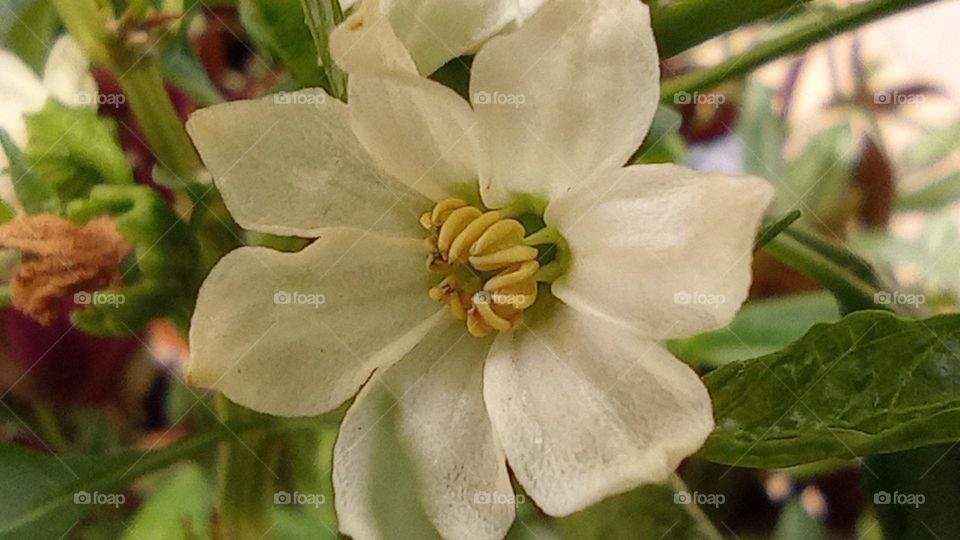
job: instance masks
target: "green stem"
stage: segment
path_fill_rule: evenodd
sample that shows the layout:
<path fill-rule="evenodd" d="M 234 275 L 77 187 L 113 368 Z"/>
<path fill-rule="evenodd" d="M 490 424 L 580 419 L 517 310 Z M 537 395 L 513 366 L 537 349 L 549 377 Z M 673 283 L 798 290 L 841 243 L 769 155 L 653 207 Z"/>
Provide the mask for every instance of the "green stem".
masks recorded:
<path fill-rule="evenodd" d="M 345 18 L 338 0 L 301 0 L 301 6 L 304 13 L 305 19 L 313 37 L 321 65 L 326 78 L 330 95 L 346 102 L 347 96 L 346 85 L 347 75 L 337 66 L 332 57 L 329 46 L 329 35 Z"/>
<path fill-rule="evenodd" d="M 665 103 L 673 103 L 674 96 L 681 92 L 693 92 L 714 86 L 727 80 L 744 75 L 767 63 L 782 57 L 799 51 L 849 30 L 855 29 L 882 18 L 907 9 L 931 3 L 936 0 L 875 0 L 871 2 L 860 3 L 820 16 L 783 36 L 754 46 L 747 51 L 733 56 L 715 66 L 692 72 L 664 82 L 661 88 L 661 101 Z"/>
<path fill-rule="evenodd" d="M 69 32 L 75 37 L 92 60 L 110 70 L 117 79 L 128 99 L 131 110 L 161 167 L 187 184 L 193 181 L 201 168 L 201 163 L 166 91 L 157 56 L 151 49 L 138 54 L 126 46 L 124 36 L 118 36 L 107 30 L 109 22 L 114 20 L 113 14 L 105 11 L 98 6 L 95 0 L 52 0 Z"/>
<path fill-rule="evenodd" d="M 815 279 L 834 294 L 840 302 L 844 312 L 849 312 L 865 309 L 885 309 L 899 306 L 886 306 L 877 303 L 877 295 L 883 291 L 838 262 L 830 259 L 809 245 L 789 234 L 780 234 L 768 242 L 763 249 L 782 262 Z"/>
<path fill-rule="evenodd" d="M 189 186 L 194 182 L 201 165 L 199 160 L 173 104 L 166 91 L 158 60 L 152 57 L 146 57 L 123 73 L 118 74 L 118 80 L 129 101 L 130 107 L 136 119 L 161 166 L 179 179 L 183 186 Z"/>
<path fill-rule="evenodd" d="M 775 16 L 788 10 L 799 8 L 797 0 L 717 0 L 675 1 L 653 0 L 651 4 L 651 13 L 653 26 L 661 57 L 665 58 L 679 53 L 706 40 L 744 25 Z"/>
<path fill-rule="evenodd" d="M 273 497 L 275 491 L 276 469 L 281 450 L 279 439 L 269 437 L 262 433 L 251 433 L 241 437 L 243 445 L 221 444 L 217 458 L 219 520 L 226 538 L 258 538 L 271 537 Z M 215 402 L 218 412 L 224 420 L 239 419 L 247 421 L 268 417 L 232 403 L 219 393 Z"/>
<path fill-rule="evenodd" d="M 723 540 L 723 536 L 719 533 L 713 524 L 697 503 L 686 504 L 688 514 L 692 517 L 697 524 L 699 532 L 708 540 Z M 669 481 L 669 485 L 673 489 L 675 493 L 680 492 L 689 493 L 689 489 L 683 480 L 676 474 L 672 474 Z"/>

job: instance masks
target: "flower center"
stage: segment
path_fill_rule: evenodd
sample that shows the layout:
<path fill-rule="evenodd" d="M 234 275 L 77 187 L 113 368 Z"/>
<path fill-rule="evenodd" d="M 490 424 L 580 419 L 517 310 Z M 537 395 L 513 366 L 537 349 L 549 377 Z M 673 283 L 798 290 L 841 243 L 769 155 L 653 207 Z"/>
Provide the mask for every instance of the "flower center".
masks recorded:
<path fill-rule="evenodd" d="M 436 301 L 447 303 L 454 318 L 466 321 L 467 330 L 474 336 L 484 336 L 496 331 L 512 330 L 521 324 L 523 311 L 533 305 L 537 297 L 539 281 L 544 281 L 541 271 L 541 252 L 534 246 L 542 242 L 533 238 L 542 234 L 525 237 L 525 227 L 516 219 L 505 217 L 500 210 L 484 211 L 456 197 L 439 201 L 432 210 L 421 215 L 420 224 L 431 233 L 424 241 L 429 253 L 426 264 L 429 271 L 444 274 L 443 280 L 429 290 L 429 296 Z"/>

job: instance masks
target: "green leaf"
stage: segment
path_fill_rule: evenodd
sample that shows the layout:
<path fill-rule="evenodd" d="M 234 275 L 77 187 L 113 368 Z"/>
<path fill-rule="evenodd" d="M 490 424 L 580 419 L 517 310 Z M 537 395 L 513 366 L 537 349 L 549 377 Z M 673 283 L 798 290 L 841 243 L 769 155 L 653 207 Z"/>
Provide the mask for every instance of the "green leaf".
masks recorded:
<path fill-rule="evenodd" d="M 678 131 L 682 123 L 681 115 L 672 107 L 660 105 L 657 110 L 650 129 L 643 143 L 630 159 L 628 164 L 647 163 L 673 163 L 682 162 L 686 152 L 685 146 L 682 137 L 679 136 Z"/>
<path fill-rule="evenodd" d="M 216 86 L 212 83 L 190 44 L 188 33 L 189 25 L 194 13 L 187 13 L 179 26 L 175 35 L 165 44 L 160 57 L 160 67 L 164 77 L 188 93 L 202 106 L 208 106 L 222 102 L 223 98 Z"/>
<path fill-rule="evenodd" d="M 119 494 L 122 487 L 145 474 L 159 470 L 179 461 L 210 451 L 217 443 L 235 441 L 237 436 L 245 433 L 268 429 L 277 431 L 302 428 L 311 425 L 314 419 L 284 419 L 281 423 L 272 418 L 270 424 L 262 421 L 241 424 L 219 425 L 214 429 L 190 435 L 162 449 L 148 451 L 132 450 L 110 455 L 83 455 L 61 456 L 43 454 L 0 441 L 0 476 L 4 480 L 0 485 L 0 539 L 28 538 L 32 540 L 59 539 L 79 520 L 94 508 L 94 504 L 78 504 L 86 501 L 106 501 L 109 496 Z"/>
<path fill-rule="evenodd" d="M 803 336 L 815 324 L 834 321 L 840 318 L 836 302 L 828 292 L 818 292 L 779 298 L 751 301 L 742 308 L 735 319 L 728 327 L 689 338 L 672 341 L 669 349 L 681 359 L 694 364 L 704 364 L 715 367 L 777 351 Z"/>
<path fill-rule="evenodd" d="M 61 208 L 60 200 L 55 192 L 39 175 L 33 168 L 25 155 L 16 145 L 5 130 L 0 127 L 0 145 L 7 157 L 9 163 L 7 171 L 10 175 L 16 196 L 26 213 L 31 214 L 47 212 L 54 213 L 59 213 Z M 3 205 L 8 209 L 3 213 L 8 214 L 12 209 L 5 203 Z"/>
<path fill-rule="evenodd" d="M 838 323 L 817 325 L 801 339 L 782 351 L 750 360 L 728 364 L 703 378 L 713 399 L 717 427 L 699 455 L 706 460 L 733 465 L 770 468 L 792 466 L 830 458 L 847 459 L 874 453 L 891 452 L 960 439 L 960 315 L 944 315 L 921 321 L 906 321 L 886 312 L 866 311 L 849 315 Z"/>
<path fill-rule="evenodd" d="M 57 193 L 61 201 L 65 203 L 75 198 L 85 197 L 94 186 L 100 184 L 129 185 L 133 184 L 132 170 L 118 141 L 116 128 L 112 121 L 98 116 L 95 110 L 77 107 L 69 107 L 51 99 L 41 111 L 24 116 L 30 141 L 25 150 L 25 155 L 38 176 Z"/>
<path fill-rule="evenodd" d="M 933 210 L 942 208 L 956 202 L 960 197 L 960 172 L 954 172 L 932 181 L 923 188 L 901 195 L 897 204 L 898 210 Z"/>
<path fill-rule="evenodd" d="M 304 16 L 299 0 L 239 0 L 240 19 L 245 28 L 260 47 L 277 56 L 301 86 L 320 86 L 324 79 L 318 59 L 318 53 L 310 32 L 304 20 Z"/>
<path fill-rule="evenodd" d="M 209 524 L 213 494 L 213 489 L 202 468 L 198 464 L 188 463 L 174 471 L 160 482 L 156 489 L 146 499 L 123 536 L 123 540 L 137 540 L 149 538 L 155 540 L 188 540 L 194 538 L 205 538 L 209 536 Z"/>
<path fill-rule="evenodd" d="M 718 539 L 722 538 L 695 504 L 694 497 L 679 481 L 676 486 L 648 484 L 627 493 L 609 498 L 580 512 L 555 520 L 555 527 L 561 539 L 578 540 L 615 540 L 656 539 L 665 538 L 691 540 L 696 539 Z"/>
<path fill-rule="evenodd" d="M 0 47 L 11 51 L 37 72 L 42 72 L 45 59 L 51 47 L 60 24 L 59 18 L 52 4 L 47 0 L 4 0 L 4 9 L 0 9 Z"/>
<path fill-rule="evenodd" d="M 794 209 L 784 198 L 783 187 L 787 168 L 782 152 L 785 141 L 785 132 L 783 123 L 774 111 L 772 91 L 759 82 L 751 80 L 746 83 L 741 112 L 735 129 L 744 146 L 744 172 L 770 179 L 777 192 L 776 198 L 771 212 L 778 215 L 784 214 Z"/>

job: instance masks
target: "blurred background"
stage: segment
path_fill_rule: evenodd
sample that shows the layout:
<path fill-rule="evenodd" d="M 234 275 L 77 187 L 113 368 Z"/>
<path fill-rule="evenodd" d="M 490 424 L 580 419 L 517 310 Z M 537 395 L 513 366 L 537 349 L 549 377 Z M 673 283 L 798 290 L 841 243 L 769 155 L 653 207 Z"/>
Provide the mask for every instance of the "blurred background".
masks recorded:
<path fill-rule="evenodd" d="M 778 191 L 773 216 L 800 209 L 800 223 L 867 258 L 919 312 L 927 315 L 956 310 L 960 299 L 960 31 L 960 0 L 937 2 L 831 39 L 804 52 L 769 64 L 747 77 L 702 92 L 677 94 L 658 114 L 658 139 L 640 151 L 638 162 L 680 161 L 701 170 L 750 173 L 770 179 Z M 216 422 L 212 397 L 182 381 L 188 345 L 172 325 L 158 320 L 130 337 L 97 337 L 72 327 L 68 315 L 74 304 L 65 303 L 53 325 L 42 326 L 9 307 L 0 311 L 0 434 L 4 440 L 47 453 L 108 453 L 120 448 L 159 448 Z M 960 538 L 960 447 L 929 447 L 865 460 L 830 461 L 787 470 L 762 470 L 714 465 L 691 458 L 680 470 L 690 492 L 721 533 L 732 538 L 881 538 L 881 523 L 904 538 Z M 165 44 L 160 57 L 169 93 L 182 119 L 198 107 L 302 86 L 311 71 L 277 40 L 276 27 L 284 27 L 288 42 L 311 42 L 296 0 L 270 3 L 219 1 L 194 9 L 174 38 Z M 815 324 L 841 318 L 837 302 L 812 279 L 760 251 L 756 257 L 750 301 L 730 328 L 670 343 L 677 356 L 703 370 L 776 351 L 796 340 Z M 100 507 L 68 533 L 69 538 L 202 538 L 210 535 L 213 482 L 206 468 L 190 463 L 142 478 L 127 489 L 122 504 Z M 820 2 L 714 39 L 662 62 L 665 80 L 720 61 L 830 7 Z M 44 1 L 0 0 L 2 43 L 38 70 L 59 27 L 55 12 Z M 101 95 L 117 97 L 98 104 L 99 115 L 115 119 L 124 151 L 142 183 L 152 184 L 153 159 L 111 73 L 93 68 Z M 315 438 L 287 443 L 277 475 L 289 482 L 299 464 L 318 470 L 313 491 L 330 494 L 328 457 L 339 411 Z M 633 524 L 603 532 L 583 532 L 582 538 L 644 538 L 646 493 L 640 491 L 611 499 L 586 512 L 591 518 Z M 297 512 L 281 507 L 277 537 L 336 536 L 330 504 Z M 576 531 L 577 520 L 557 526 L 526 502 L 511 538 L 553 538 L 558 527 Z M 899 492 L 927 495 L 907 516 L 892 508 L 881 495 Z M 435 78 L 455 81 L 454 69 L 441 68 Z M 691 538 L 682 525 L 663 537 Z"/>

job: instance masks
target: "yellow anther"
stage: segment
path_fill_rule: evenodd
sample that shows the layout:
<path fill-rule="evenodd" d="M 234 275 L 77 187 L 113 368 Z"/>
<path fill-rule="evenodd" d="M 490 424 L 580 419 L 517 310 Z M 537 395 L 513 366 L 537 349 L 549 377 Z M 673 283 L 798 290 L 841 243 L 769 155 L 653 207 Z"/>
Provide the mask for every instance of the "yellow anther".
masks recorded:
<path fill-rule="evenodd" d="M 476 309 L 480 316 L 487 325 L 494 329 L 502 331 L 512 329 L 512 324 L 510 320 L 502 317 L 494 311 L 492 302 L 477 302 L 476 294 L 474 297 L 474 309 Z"/>
<path fill-rule="evenodd" d="M 446 255 L 452 244 L 460 234 L 471 222 L 480 217 L 481 213 L 479 209 L 472 207 L 463 207 L 457 209 L 450 213 L 446 220 L 441 224 L 438 236 L 438 248 L 440 252 Z"/>
<path fill-rule="evenodd" d="M 466 202 L 460 199 L 453 198 L 449 198 L 441 201 L 437 204 L 429 214 L 432 227 L 433 226 L 439 226 L 444 222 L 452 211 L 467 206 Z"/>
<path fill-rule="evenodd" d="M 448 274 L 439 284 L 428 291 L 430 298 L 438 302 L 445 302 L 455 318 L 466 321 L 467 330 L 474 336 L 484 336 L 496 331 L 506 331 L 517 327 L 521 323 L 523 311 L 536 301 L 537 295 L 538 250 L 524 242 L 524 228 L 517 220 L 502 217 L 499 211 L 484 212 L 458 199 L 445 199 L 420 217 L 421 224 L 433 234 L 423 243 L 429 252 L 427 266 L 429 270 Z M 481 284 L 481 272 L 491 272 L 501 270 L 499 274 Z M 457 281 L 457 275 L 468 279 L 467 288 Z"/>
<path fill-rule="evenodd" d="M 504 219 L 497 222 L 485 230 L 483 234 L 472 244 L 469 254 L 473 256 L 487 254 L 491 252 L 504 247 L 515 246 L 522 243 L 524 236 L 524 228 L 518 221 L 511 219 Z"/>
<path fill-rule="evenodd" d="M 489 211 L 476 218 L 465 227 L 451 244 L 449 249 L 448 256 L 448 261 L 457 261 L 461 259 L 461 255 L 466 255 L 473 243 L 477 241 L 486 230 L 501 219 L 498 211 Z"/>
<path fill-rule="evenodd" d="M 530 279 L 534 279 L 539 268 L 539 264 L 535 261 L 529 261 L 508 268 L 496 276 L 487 281 L 484 285 L 484 290 L 494 292 L 503 289 L 507 289 L 519 285 L 525 281 Z"/>
<path fill-rule="evenodd" d="M 529 246 L 518 245 L 486 255 L 469 257 L 469 262 L 477 271 L 487 271 L 494 270 L 529 261 L 534 261 L 538 254 L 537 249 Z"/>

